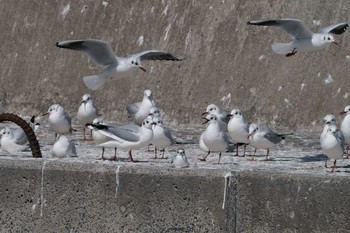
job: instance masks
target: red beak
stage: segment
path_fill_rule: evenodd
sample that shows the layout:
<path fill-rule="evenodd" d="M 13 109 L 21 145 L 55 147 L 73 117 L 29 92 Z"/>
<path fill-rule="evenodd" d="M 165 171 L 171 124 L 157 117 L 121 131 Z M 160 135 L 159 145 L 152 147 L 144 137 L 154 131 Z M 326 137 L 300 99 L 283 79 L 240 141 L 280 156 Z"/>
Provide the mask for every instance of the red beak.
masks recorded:
<path fill-rule="evenodd" d="M 201 124 L 205 124 L 209 122 L 209 120 L 205 118 L 201 118 L 205 121 Z"/>
<path fill-rule="evenodd" d="M 43 112 L 42 116 L 45 116 L 49 114 L 48 112 L 44 113 Z"/>
<path fill-rule="evenodd" d="M 202 116 L 208 114 L 208 112 L 204 112 L 200 115 Z"/>
<path fill-rule="evenodd" d="M 335 41 L 331 42 L 336 45 L 340 45 L 336 42 Z"/>
<path fill-rule="evenodd" d="M 142 71 L 146 72 L 146 69 L 140 65 L 138 66 Z"/>
<path fill-rule="evenodd" d="M 338 114 L 342 115 L 346 113 L 347 112 L 343 111 Z"/>

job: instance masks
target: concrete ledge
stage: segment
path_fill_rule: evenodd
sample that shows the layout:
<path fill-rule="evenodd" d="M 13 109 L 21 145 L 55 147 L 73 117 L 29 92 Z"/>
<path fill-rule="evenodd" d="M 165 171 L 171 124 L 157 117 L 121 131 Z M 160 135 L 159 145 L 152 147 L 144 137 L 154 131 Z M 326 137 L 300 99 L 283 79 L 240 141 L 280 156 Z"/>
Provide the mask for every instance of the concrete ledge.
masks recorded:
<path fill-rule="evenodd" d="M 0 206 L 1 232 L 345 232 L 349 232 L 350 177 L 338 176 L 256 172 L 201 169 L 186 169 L 182 170 L 148 166 L 126 166 L 106 164 L 40 159 L 9 159 L 1 158 L 0 163 Z"/>

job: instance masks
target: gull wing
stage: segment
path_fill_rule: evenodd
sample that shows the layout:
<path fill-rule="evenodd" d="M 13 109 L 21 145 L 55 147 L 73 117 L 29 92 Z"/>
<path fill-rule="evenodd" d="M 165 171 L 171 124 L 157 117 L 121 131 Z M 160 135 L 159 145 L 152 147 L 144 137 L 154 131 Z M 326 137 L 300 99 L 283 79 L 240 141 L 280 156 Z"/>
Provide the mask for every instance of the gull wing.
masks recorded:
<path fill-rule="evenodd" d="M 131 55 L 130 57 L 134 57 L 140 59 L 141 61 L 144 60 L 167 60 L 176 61 L 180 61 L 184 59 L 184 57 L 176 55 L 170 53 L 165 51 L 152 50 L 148 50 L 146 51 L 145 51 Z"/>
<path fill-rule="evenodd" d="M 267 20 L 249 21 L 248 23 L 249 25 L 266 26 L 275 26 L 279 27 L 284 31 L 290 36 L 295 39 L 303 39 L 312 38 L 313 32 L 308 29 L 305 25 L 303 21 L 296 19 L 275 19 L 271 20 Z"/>
<path fill-rule="evenodd" d="M 320 30 L 319 33 L 325 34 L 330 33 L 334 34 L 338 34 L 338 35 L 343 33 L 348 29 L 349 25 L 348 23 L 341 23 L 337 24 L 331 25 Z"/>
<path fill-rule="evenodd" d="M 56 43 L 56 46 L 60 48 L 64 48 L 72 50 L 81 51 L 87 54 L 93 61 L 95 63 L 100 66 L 106 66 L 112 64 L 118 64 L 116 56 L 112 50 L 107 42 L 100 40 L 95 40 L 91 39 L 89 40 L 75 40 L 61 41 Z"/>

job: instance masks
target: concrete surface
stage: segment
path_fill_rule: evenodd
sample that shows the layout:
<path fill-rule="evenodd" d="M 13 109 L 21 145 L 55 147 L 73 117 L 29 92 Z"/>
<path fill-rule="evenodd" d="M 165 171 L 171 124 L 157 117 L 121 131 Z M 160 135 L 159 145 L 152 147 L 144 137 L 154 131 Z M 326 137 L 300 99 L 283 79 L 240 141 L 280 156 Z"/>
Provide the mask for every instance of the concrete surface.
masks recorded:
<path fill-rule="evenodd" d="M 234 101 L 226 109 L 240 108 L 245 112 L 248 120 L 291 129 L 299 129 L 303 127 L 310 129 L 320 124 L 323 116 L 330 113 L 337 114 L 349 103 L 349 31 L 335 38 L 341 46 L 331 46 L 326 50 L 303 54 L 298 54 L 289 58 L 274 54 L 270 46 L 273 41 L 285 42 L 290 39 L 281 31 L 275 28 L 253 27 L 245 23 L 250 20 L 287 17 L 303 19 L 308 27 L 315 31 L 330 24 L 349 21 L 350 1 L 272 1 L 249 1 L 229 0 L 205 2 L 201 1 L 170 1 L 164 0 L 140 1 L 90 1 L 86 0 L 74 1 L 65 0 L 53 1 L 4 1 L 0 2 L 0 29 L 5 32 L 1 34 L 0 61 L 2 69 L 0 73 L 1 99 L 6 111 L 26 115 L 45 111 L 53 103 L 60 103 L 74 116 L 77 110 L 81 96 L 86 93 L 92 93 L 105 119 L 126 122 L 125 105 L 141 100 L 144 89 L 151 89 L 154 93 L 156 104 L 166 112 L 168 122 L 174 125 L 200 125 L 199 115 L 210 102 L 219 104 L 221 98 L 231 92 Z M 59 49 L 54 46 L 56 41 L 67 39 L 83 39 L 94 38 L 108 41 L 117 54 L 123 55 L 149 49 L 167 50 L 187 57 L 185 62 L 145 62 L 148 73 L 140 72 L 133 77 L 110 83 L 97 91 L 90 91 L 83 86 L 82 77 L 98 72 L 99 68 L 89 61 L 86 55 L 77 52 Z"/>
<path fill-rule="evenodd" d="M 47 159 L 9 159 L 1 158 L 0 169 L 1 232 L 232 232 L 349 232 L 350 227 L 348 206 L 350 181 L 349 177 L 321 175 L 291 174 L 284 172 L 240 171 L 221 169 L 175 169 L 167 167 L 106 164 Z"/>

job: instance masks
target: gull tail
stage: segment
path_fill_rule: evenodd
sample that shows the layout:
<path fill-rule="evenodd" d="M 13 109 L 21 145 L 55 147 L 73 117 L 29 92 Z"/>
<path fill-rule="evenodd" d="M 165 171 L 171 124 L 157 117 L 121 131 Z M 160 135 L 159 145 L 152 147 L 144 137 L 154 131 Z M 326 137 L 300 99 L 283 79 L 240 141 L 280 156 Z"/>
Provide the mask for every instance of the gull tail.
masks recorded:
<path fill-rule="evenodd" d="M 106 81 L 107 81 L 107 78 L 103 73 L 95 75 L 89 76 L 87 76 L 83 77 L 83 81 L 86 86 L 90 89 L 92 90 L 96 90 L 102 86 L 103 86 Z"/>
<path fill-rule="evenodd" d="M 292 52 L 294 48 L 293 48 L 291 43 L 281 43 L 275 42 L 272 44 L 272 48 L 275 53 L 280 54 L 286 54 Z"/>

